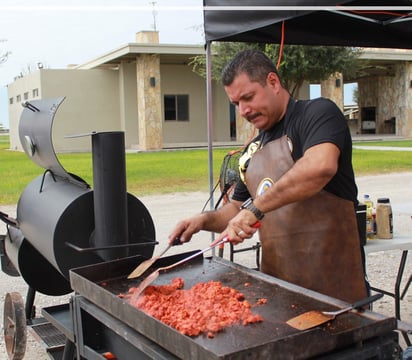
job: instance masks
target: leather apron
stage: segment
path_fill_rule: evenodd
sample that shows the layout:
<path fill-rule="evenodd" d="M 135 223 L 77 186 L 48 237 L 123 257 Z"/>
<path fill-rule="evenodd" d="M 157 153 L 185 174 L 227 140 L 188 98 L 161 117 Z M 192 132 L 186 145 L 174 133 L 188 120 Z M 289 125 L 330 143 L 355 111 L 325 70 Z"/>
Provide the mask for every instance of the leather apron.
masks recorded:
<path fill-rule="evenodd" d="M 367 296 L 356 216 L 353 203 L 323 190 L 309 199 L 286 205 L 273 211 L 266 213 L 259 230 L 262 253 L 261 271 L 281 279 L 318 292 L 352 303 Z M 270 142 L 254 153 L 249 163 L 246 173 L 246 185 L 252 197 L 257 197 L 275 182 L 295 164 L 291 155 L 287 135 L 278 139 Z"/>

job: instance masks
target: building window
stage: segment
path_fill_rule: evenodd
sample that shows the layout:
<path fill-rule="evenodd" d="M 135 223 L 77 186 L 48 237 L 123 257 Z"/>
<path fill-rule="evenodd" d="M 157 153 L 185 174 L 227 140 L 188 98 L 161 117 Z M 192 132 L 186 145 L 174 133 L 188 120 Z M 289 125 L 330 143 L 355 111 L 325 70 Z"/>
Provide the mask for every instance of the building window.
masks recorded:
<path fill-rule="evenodd" d="M 9 104 L 12 105 L 13 103 L 13 97 L 9 98 Z"/>
<path fill-rule="evenodd" d="M 24 94 L 24 100 L 28 100 L 29 96 L 29 94 L 30 93 L 26 92 Z"/>
<path fill-rule="evenodd" d="M 165 121 L 189 121 L 189 95 L 164 95 L 164 115 Z"/>
<path fill-rule="evenodd" d="M 39 91 L 37 87 L 36 89 L 34 89 L 32 90 L 32 94 L 33 98 L 36 97 L 40 96 L 39 95 Z"/>
<path fill-rule="evenodd" d="M 17 103 L 21 102 L 21 95 L 17 95 L 16 97 L 16 101 Z"/>

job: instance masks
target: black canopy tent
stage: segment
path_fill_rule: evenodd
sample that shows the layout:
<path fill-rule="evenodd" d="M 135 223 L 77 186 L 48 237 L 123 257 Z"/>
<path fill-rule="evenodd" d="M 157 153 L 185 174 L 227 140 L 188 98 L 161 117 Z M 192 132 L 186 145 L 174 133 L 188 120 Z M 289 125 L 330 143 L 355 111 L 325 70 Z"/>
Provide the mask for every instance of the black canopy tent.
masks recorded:
<path fill-rule="evenodd" d="M 328 45 L 366 47 L 412 49 L 412 0 L 359 0 L 355 1 L 317 0 L 204 0 L 204 19 L 205 37 L 207 44 L 211 41 L 228 41 L 274 43 L 280 43 L 282 22 L 285 21 L 285 44 L 313 45 Z"/>
<path fill-rule="evenodd" d="M 213 194 L 213 172 L 212 143 L 213 139 L 211 93 L 211 42 L 216 41 L 273 43 L 281 43 L 282 35 L 282 23 L 284 23 L 283 39 L 285 44 L 350 46 L 361 47 L 412 49 L 412 0 L 359 0 L 355 1 L 317 0 L 204 0 L 204 25 L 206 45 L 207 69 L 207 107 L 210 190 Z"/>

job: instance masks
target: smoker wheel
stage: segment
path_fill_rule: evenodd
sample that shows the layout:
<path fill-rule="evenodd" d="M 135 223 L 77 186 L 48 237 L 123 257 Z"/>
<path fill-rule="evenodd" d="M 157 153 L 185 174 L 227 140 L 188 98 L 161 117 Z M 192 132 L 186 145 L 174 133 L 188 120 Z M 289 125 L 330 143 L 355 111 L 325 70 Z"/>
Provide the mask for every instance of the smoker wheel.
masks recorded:
<path fill-rule="evenodd" d="M 7 352 L 10 360 L 18 360 L 23 359 L 26 348 L 26 340 L 27 334 L 25 308 L 21 294 L 17 292 L 12 292 L 5 295 L 3 320 L 4 324 L 4 338 Z"/>

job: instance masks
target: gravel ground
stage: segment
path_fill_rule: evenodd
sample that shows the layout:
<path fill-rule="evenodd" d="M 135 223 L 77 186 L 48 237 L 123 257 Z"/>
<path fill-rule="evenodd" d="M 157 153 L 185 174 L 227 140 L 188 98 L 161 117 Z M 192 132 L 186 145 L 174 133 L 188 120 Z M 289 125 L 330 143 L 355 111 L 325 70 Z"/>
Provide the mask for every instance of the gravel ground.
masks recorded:
<path fill-rule="evenodd" d="M 359 198 L 368 193 L 375 202 L 378 197 L 390 197 L 394 216 L 394 234 L 410 234 L 412 229 L 412 186 L 412 173 L 396 173 L 386 175 L 359 177 L 357 181 L 359 189 Z M 148 209 L 155 223 L 157 240 L 161 243 L 155 250 L 155 254 L 164 247 L 168 233 L 178 220 L 201 210 L 208 197 L 207 193 L 197 192 L 156 196 L 138 197 Z M 367 258 L 367 268 L 369 280 L 373 286 L 391 291 L 393 290 L 401 253 L 395 250 L 369 254 Z M 23 279 L 19 277 L 10 277 L 0 272 L 1 303 L 4 304 L 4 296 L 6 292 L 19 291 L 25 299 L 27 286 Z M 49 359 L 41 345 L 29 332 L 25 360 L 44 360 Z M 41 308 L 62 303 L 67 303 L 70 295 L 58 297 L 53 297 L 37 294 L 35 304 L 39 314 Z M 412 285 L 401 302 L 401 312 L 402 320 L 412 324 Z M 389 316 L 394 316 L 394 302 L 392 297 L 386 296 L 374 304 L 374 311 Z M 211 240 L 210 234 L 201 232 L 189 243 L 184 245 L 184 251 L 205 247 Z M 249 252 L 235 254 L 235 261 L 249 267 L 255 267 L 254 255 Z M 408 258 L 403 279 L 403 287 L 412 273 L 412 260 Z M 0 359 L 7 359 L 2 332 L 0 338 Z M 0 210 L 15 217 L 15 205 L 10 206 L 0 206 Z M 181 247 L 176 247 L 169 250 L 169 255 L 183 251 Z M 0 234 L 5 234 L 5 225 L 0 221 Z M 0 323 L 3 324 L 3 311 L 0 311 Z M 401 346 L 405 347 L 404 340 L 400 339 Z M 225 252 L 225 257 L 229 256 Z"/>

